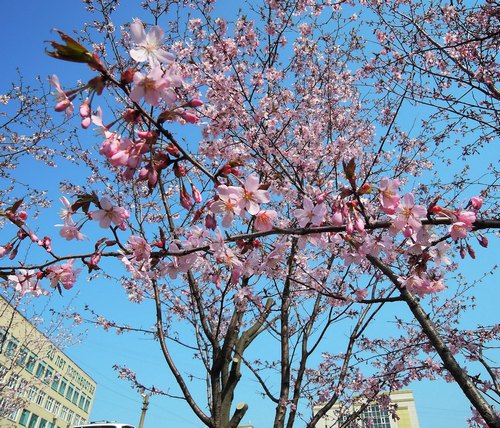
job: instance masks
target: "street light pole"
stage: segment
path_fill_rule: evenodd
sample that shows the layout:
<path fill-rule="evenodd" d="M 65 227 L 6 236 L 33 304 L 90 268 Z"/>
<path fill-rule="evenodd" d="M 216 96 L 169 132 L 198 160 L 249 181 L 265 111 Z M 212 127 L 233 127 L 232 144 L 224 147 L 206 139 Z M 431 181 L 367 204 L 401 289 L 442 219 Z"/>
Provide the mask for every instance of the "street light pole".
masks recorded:
<path fill-rule="evenodd" d="M 151 394 L 141 394 L 141 395 L 143 398 L 143 403 L 142 408 L 141 415 L 138 428 L 143 428 L 145 417 L 146 413 L 148 408 L 149 398 Z"/>

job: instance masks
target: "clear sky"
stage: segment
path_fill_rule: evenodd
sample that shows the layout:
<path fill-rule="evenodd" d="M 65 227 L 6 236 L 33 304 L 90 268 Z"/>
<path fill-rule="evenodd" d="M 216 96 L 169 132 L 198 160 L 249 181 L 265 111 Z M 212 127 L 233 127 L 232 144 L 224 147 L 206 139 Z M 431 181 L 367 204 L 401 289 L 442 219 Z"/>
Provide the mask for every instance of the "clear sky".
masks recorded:
<path fill-rule="evenodd" d="M 78 365 L 94 378 L 98 385 L 91 420 L 116 420 L 137 425 L 139 420 L 142 398 L 124 381 L 118 379 L 112 365 L 123 364 L 140 373 L 146 382 L 166 388 L 173 382 L 163 361 L 156 343 L 141 335 L 118 335 L 101 331 L 90 326 L 83 343 L 69 347 L 66 352 Z M 27 82 L 37 75 L 44 77 L 55 72 L 67 82 L 73 82 L 77 77 L 77 68 L 72 65 L 64 65 L 46 56 L 43 51 L 47 46 L 44 41 L 55 38 L 55 34 L 49 31 L 54 27 L 67 32 L 80 28 L 86 19 L 83 3 L 77 0 L 26 0 L 2 2 L 3 21 L 0 30 L 3 58 L 0 85 L 0 94 L 5 92 L 10 82 L 16 79 L 16 68 L 20 68 Z M 410 386 L 415 395 L 417 410 L 422 428 L 466 428 L 465 418 L 469 415 L 468 404 L 456 385 L 440 381 L 432 382 L 426 381 Z M 146 307 L 129 303 L 120 286 L 115 284 L 91 283 L 80 281 L 80 285 L 61 296 L 55 293 L 50 299 L 55 308 L 61 308 L 68 304 L 80 308 L 87 304 L 115 319 L 126 313 L 128 319 L 130 315 L 145 328 L 154 324 L 153 313 Z M 146 419 L 145 428 L 176 427 L 202 427 L 181 400 L 152 397 Z M 242 422 L 251 423 L 257 428 L 270 428 L 272 421 L 272 406 L 260 399 L 254 392 L 254 384 L 250 381 L 242 384 L 242 390 L 248 394 L 244 399 L 250 403 L 250 410 Z M 499 321 L 495 315 L 499 292 L 492 293 L 493 280 L 478 294 L 483 314 L 487 313 L 490 322 Z M 138 8 L 131 8 L 131 4 L 139 4 L 138 0 L 125 0 L 118 16 L 124 23 L 137 16 Z M 493 254 L 499 254 L 497 241 L 491 250 L 489 259 L 475 262 L 467 261 L 471 275 L 480 270 L 493 263 Z M 62 169 L 57 169 L 42 178 L 49 186 L 69 172 Z M 22 172 L 29 177 L 34 172 L 27 169 Z M 186 360 L 185 367 L 189 371 L 190 360 Z M 486 254 L 478 249 L 479 259 Z M 192 374 L 202 376 L 202 372 Z"/>

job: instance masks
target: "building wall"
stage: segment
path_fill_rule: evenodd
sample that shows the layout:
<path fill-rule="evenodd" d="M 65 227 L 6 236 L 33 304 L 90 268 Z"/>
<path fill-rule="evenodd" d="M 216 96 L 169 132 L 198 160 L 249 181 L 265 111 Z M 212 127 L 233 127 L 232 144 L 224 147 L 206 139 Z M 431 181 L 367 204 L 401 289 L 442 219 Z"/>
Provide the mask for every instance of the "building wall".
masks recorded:
<path fill-rule="evenodd" d="M 415 402 L 412 392 L 408 390 L 404 390 L 391 393 L 390 396 L 393 402 L 398 404 L 398 409 L 397 413 L 400 418 L 397 422 L 397 428 L 419 428 L 419 425 Z"/>
<path fill-rule="evenodd" d="M 0 296 L 0 376 L 3 380 L 4 393 L 0 397 L 6 397 L 11 388 L 23 401 L 19 403 L 21 407 L 4 417 L 0 416 L 0 428 L 65 428 L 88 421 L 95 393 L 96 382 L 79 367 L 23 316 L 12 307 L 4 298 Z"/>
<path fill-rule="evenodd" d="M 408 390 L 403 390 L 390 393 L 391 402 L 398 404 L 397 413 L 399 420 L 395 421 L 387 414 L 386 416 L 380 424 L 375 423 L 374 427 L 379 428 L 380 426 L 394 428 L 419 428 L 419 425 L 414 398 L 412 392 Z M 337 420 L 336 411 L 340 408 L 336 405 L 321 419 L 317 425 L 317 428 L 337 428 L 341 426 L 341 422 Z M 323 407 L 320 405 L 314 407 L 314 413 L 318 412 Z M 375 409 L 381 413 L 387 413 L 380 409 Z"/>

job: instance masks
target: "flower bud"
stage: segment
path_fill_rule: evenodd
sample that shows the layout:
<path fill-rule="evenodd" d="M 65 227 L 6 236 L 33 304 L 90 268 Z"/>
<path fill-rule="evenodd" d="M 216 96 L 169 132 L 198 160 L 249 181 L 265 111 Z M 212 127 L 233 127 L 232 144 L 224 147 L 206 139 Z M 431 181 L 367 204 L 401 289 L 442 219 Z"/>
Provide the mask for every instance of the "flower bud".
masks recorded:
<path fill-rule="evenodd" d="M 166 121 L 170 121 L 174 120 L 177 116 L 178 115 L 171 110 L 166 110 L 159 114 L 157 120 L 160 124 Z"/>
<path fill-rule="evenodd" d="M 0 258 L 4 257 L 5 256 L 10 253 L 12 249 L 12 244 L 10 243 L 5 244 L 7 245 L 1 246 L 0 247 Z"/>
<path fill-rule="evenodd" d="M 481 207 L 483 203 L 483 202 L 482 198 L 475 196 L 471 198 L 470 203 L 474 210 L 479 210 Z"/>
<path fill-rule="evenodd" d="M 355 229 L 359 232 L 363 232 L 365 228 L 364 226 L 365 226 L 363 221 L 356 212 L 355 214 L 354 212 L 354 223 Z"/>
<path fill-rule="evenodd" d="M 51 238 L 46 236 L 43 239 L 39 240 L 38 241 L 38 245 L 41 246 L 50 252 L 52 248 L 51 247 Z"/>
<path fill-rule="evenodd" d="M 193 215 L 193 220 L 191 221 L 195 222 L 200 219 L 203 213 L 203 208 L 196 209 Z"/>
<path fill-rule="evenodd" d="M 190 196 L 187 192 L 183 185 L 180 192 L 180 202 L 181 206 L 187 210 L 188 210 L 192 207 L 193 203 Z"/>
<path fill-rule="evenodd" d="M 461 245 L 459 253 L 461 258 L 464 259 L 465 259 L 466 253 L 466 251 L 464 247 L 462 246 Z"/>
<path fill-rule="evenodd" d="M 208 229 L 215 230 L 217 226 L 217 223 L 213 215 L 211 214 L 207 214 L 205 218 L 205 227 Z"/>
<path fill-rule="evenodd" d="M 477 238 L 479 243 L 482 247 L 487 248 L 488 246 L 488 240 L 484 235 L 480 234 L 479 235 Z"/>
<path fill-rule="evenodd" d="M 14 260 L 17 255 L 19 246 L 18 244 L 10 253 L 9 258 L 9 260 Z"/>
<path fill-rule="evenodd" d="M 349 234 L 352 234 L 354 230 L 353 224 L 351 219 L 349 215 L 347 218 L 346 232 Z"/>
<path fill-rule="evenodd" d="M 16 213 L 17 217 L 20 221 L 25 222 L 28 216 L 26 212 L 27 211 L 20 211 Z"/>
<path fill-rule="evenodd" d="M 173 167 L 173 171 L 176 177 L 182 177 L 186 175 L 185 168 L 177 162 L 178 163 L 175 163 Z"/>
<path fill-rule="evenodd" d="M 179 157 L 180 155 L 179 149 L 172 143 L 170 143 L 166 146 L 165 150 L 171 155 L 175 157 Z"/>
<path fill-rule="evenodd" d="M 202 100 L 198 99 L 192 99 L 194 100 L 190 100 L 187 104 L 187 106 L 195 108 L 195 107 L 199 107 L 203 105 L 204 103 Z"/>
<path fill-rule="evenodd" d="M 92 122 L 91 123 L 91 118 L 90 116 L 85 118 L 81 120 L 81 126 L 83 129 L 87 129 L 90 125 Z"/>
<path fill-rule="evenodd" d="M 131 67 L 129 67 L 121 73 L 120 82 L 124 84 L 127 84 L 132 83 L 134 74 L 135 73 L 135 69 Z"/>
<path fill-rule="evenodd" d="M 127 109 L 122 113 L 122 117 L 125 122 L 130 123 L 138 123 L 140 119 L 140 112 L 134 109 Z"/>
<path fill-rule="evenodd" d="M 195 203 L 201 203 L 202 201 L 202 196 L 198 189 L 196 188 L 194 184 L 191 184 L 192 194 L 193 200 L 194 198 Z"/>
<path fill-rule="evenodd" d="M 91 113 L 90 106 L 87 98 L 80 106 L 79 111 L 80 116 L 83 118 L 89 117 Z"/>
<path fill-rule="evenodd" d="M 57 103 L 55 107 L 55 111 L 58 112 L 62 112 L 67 110 L 72 104 L 71 100 L 69 98 L 65 98 Z"/>
<path fill-rule="evenodd" d="M 364 183 L 358 190 L 358 195 L 362 195 L 366 194 L 371 193 L 372 189 L 373 189 L 371 185 L 368 183 Z"/>
<path fill-rule="evenodd" d="M 182 119 L 184 119 L 186 122 L 194 124 L 195 123 L 199 120 L 199 117 L 193 114 L 188 112 L 185 112 L 180 115 Z"/>
<path fill-rule="evenodd" d="M 467 249 L 468 253 L 472 259 L 476 259 L 476 254 L 473 248 L 468 244 L 467 245 Z"/>

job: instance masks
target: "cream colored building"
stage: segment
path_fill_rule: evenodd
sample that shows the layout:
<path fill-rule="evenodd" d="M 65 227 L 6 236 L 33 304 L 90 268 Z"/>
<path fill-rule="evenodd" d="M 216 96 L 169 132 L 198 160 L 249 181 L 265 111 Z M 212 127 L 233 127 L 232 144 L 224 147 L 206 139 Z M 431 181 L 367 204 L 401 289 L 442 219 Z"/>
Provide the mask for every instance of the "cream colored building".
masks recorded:
<path fill-rule="evenodd" d="M 4 298 L 0 296 L 0 408 L 8 409 L 8 414 L 3 416 L 0 411 L 0 428 L 65 428 L 87 422 L 92 406 L 96 385 L 95 381 L 59 349 L 30 322 L 10 305 Z"/>
<path fill-rule="evenodd" d="M 393 420 L 387 411 L 382 409 L 377 403 L 372 403 L 364 410 L 356 421 L 358 425 L 362 427 L 369 426 L 372 428 L 419 428 L 419 425 L 413 393 L 409 390 L 403 390 L 390 393 L 391 402 L 397 405 L 397 414 L 399 418 L 397 421 Z M 319 422 L 316 426 L 318 428 L 338 428 L 342 426 L 342 417 L 339 418 L 339 406 L 334 406 Z M 319 405 L 313 408 L 315 413 L 323 407 Z"/>

